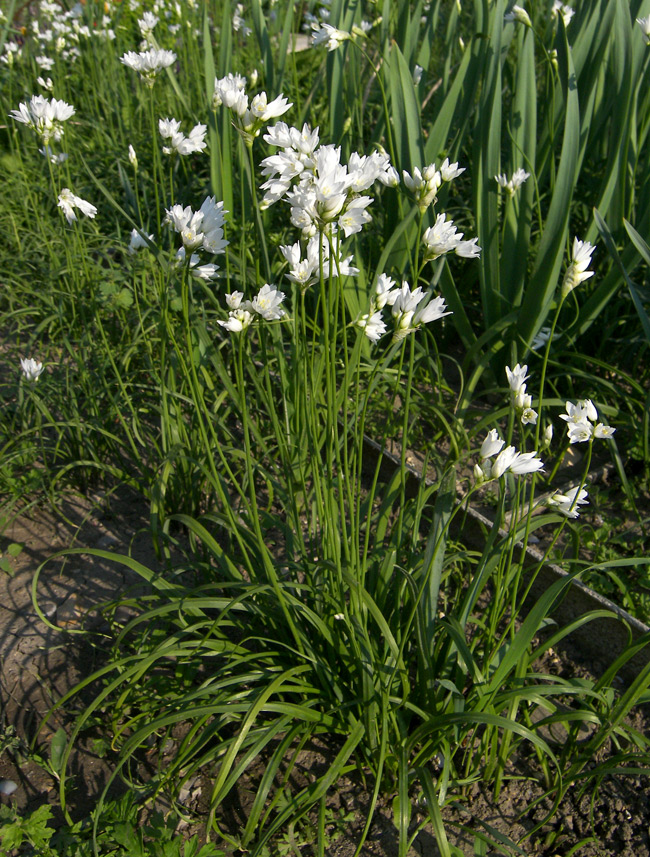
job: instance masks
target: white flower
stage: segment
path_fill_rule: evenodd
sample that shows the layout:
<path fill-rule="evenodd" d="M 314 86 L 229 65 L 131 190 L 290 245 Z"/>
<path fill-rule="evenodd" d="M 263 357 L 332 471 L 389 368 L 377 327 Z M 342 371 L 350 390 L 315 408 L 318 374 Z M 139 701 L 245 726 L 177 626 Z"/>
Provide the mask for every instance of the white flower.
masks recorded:
<path fill-rule="evenodd" d="M 51 163 L 55 165 L 60 165 L 64 163 L 69 157 L 67 153 L 56 153 L 50 148 L 52 147 L 46 145 L 41 150 L 39 147 L 39 153 L 50 160 Z"/>
<path fill-rule="evenodd" d="M 483 442 L 480 452 L 480 458 L 484 461 L 500 452 L 504 445 L 505 441 L 499 437 L 496 429 L 492 429 L 488 433 Z"/>
<path fill-rule="evenodd" d="M 386 326 L 381 317 L 381 313 L 378 311 L 371 315 L 366 313 L 357 320 L 356 325 L 362 329 L 367 337 L 373 342 L 377 342 L 386 331 Z"/>
<path fill-rule="evenodd" d="M 379 311 L 387 304 L 392 305 L 397 297 L 397 293 L 395 281 L 383 272 L 378 278 L 375 290 L 374 305 Z"/>
<path fill-rule="evenodd" d="M 566 413 L 559 416 L 567 422 L 567 433 L 571 443 L 586 442 L 594 438 L 610 438 L 616 429 L 598 422 L 598 412 L 591 399 L 579 400 L 575 405 L 570 402 L 566 402 Z"/>
<path fill-rule="evenodd" d="M 37 79 L 37 83 L 44 89 L 49 91 L 53 91 L 53 82 L 51 78 L 44 79 L 41 75 Z"/>
<path fill-rule="evenodd" d="M 243 296 L 244 298 L 243 292 L 237 291 L 232 291 L 234 292 L 225 295 L 226 303 L 230 310 L 236 310 L 240 308 L 242 302 Z"/>
<path fill-rule="evenodd" d="M 552 441 L 553 435 L 554 433 L 553 426 L 550 422 L 546 427 L 544 431 L 543 438 L 543 447 L 549 447 Z"/>
<path fill-rule="evenodd" d="M 525 363 L 522 367 L 518 362 L 512 370 L 507 365 L 505 369 L 509 386 L 511 391 L 516 394 L 523 386 L 525 390 L 525 380 L 529 377 L 527 373 L 528 367 Z"/>
<path fill-rule="evenodd" d="M 491 477 L 494 479 L 498 478 L 508 472 L 510 472 L 516 475 L 521 475 L 538 471 L 543 468 L 543 462 L 537 458 L 537 452 L 522 453 L 517 452 L 514 446 L 509 446 L 502 450 L 492 464 L 491 473 Z"/>
<path fill-rule="evenodd" d="M 63 211 L 69 224 L 77 219 L 74 209 L 78 209 L 85 215 L 90 218 L 94 218 L 98 209 L 90 203 L 77 196 L 68 188 L 63 188 L 59 195 L 57 204 Z"/>
<path fill-rule="evenodd" d="M 515 171 L 509 180 L 505 174 L 496 175 L 495 179 L 500 186 L 507 190 L 509 195 L 513 196 L 516 191 L 530 176 L 531 174 L 520 168 Z"/>
<path fill-rule="evenodd" d="M 528 14 L 524 8 L 518 5 L 514 5 L 510 11 L 504 15 L 504 20 L 507 22 L 518 22 L 524 24 L 525 26 L 532 27 L 532 23 Z"/>
<path fill-rule="evenodd" d="M 151 36 L 153 31 L 159 20 L 152 12 L 144 12 L 143 17 L 137 21 L 142 37 L 147 39 Z"/>
<path fill-rule="evenodd" d="M 266 320 L 274 320 L 282 318 L 285 312 L 280 306 L 286 295 L 270 284 L 265 284 L 251 303 L 251 308 L 259 315 Z"/>
<path fill-rule="evenodd" d="M 54 65 L 54 60 L 46 56 L 37 56 L 36 61 L 40 68 L 46 71 L 48 71 L 52 69 Z"/>
<path fill-rule="evenodd" d="M 616 429 L 613 427 L 599 423 L 594 426 L 594 438 L 600 438 L 604 439 L 612 437 Z"/>
<path fill-rule="evenodd" d="M 37 361 L 32 358 L 20 358 L 21 369 L 24 377 L 29 381 L 36 381 L 42 372 L 44 368 L 42 363 Z"/>
<path fill-rule="evenodd" d="M 128 152 L 128 158 L 133 168 L 136 172 L 138 168 L 138 161 L 136 153 L 132 145 L 129 143 Z"/>
<path fill-rule="evenodd" d="M 223 78 L 219 79 L 215 78 L 212 105 L 214 110 L 223 104 L 230 109 L 235 109 L 238 104 L 242 101 L 242 95 L 246 102 L 245 110 L 247 106 L 247 98 L 245 94 L 246 78 L 240 75 L 230 73 Z"/>
<path fill-rule="evenodd" d="M 394 299 L 391 298 L 393 319 L 395 319 L 395 329 L 392 341 L 399 341 L 411 332 L 418 328 L 420 324 L 428 323 L 449 314 L 444 312 L 446 308 L 443 297 L 438 297 L 429 302 L 421 303 L 425 297 L 423 290 L 419 287 L 411 291 L 410 286 L 404 281 L 400 289 L 396 290 Z"/>
<path fill-rule="evenodd" d="M 416 87 L 420 84 L 422 78 L 423 70 L 422 66 L 416 64 L 413 71 L 412 76 L 413 82 Z"/>
<path fill-rule="evenodd" d="M 180 130 L 180 121 L 173 119 L 159 119 L 159 132 L 162 138 L 171 142 L 168 146 L 163 146 L 163 153 L 170 155 L 176 153 L 183 156 L 203 151 L 207 145 L 205 141 L 205 135 L 207 131 L 207 126 L 202 124 L 196 125 L 190 132 L 189 136 L 185 137 Z"/>
<path fill-rule="evenodd" d="M 150 245 L 136 228 L 133 228 L 131 232 L 130 242 L 128 248 L 129 255 L 133 255 L 140 249 L 146 248 Z M 153 241 L 154 236 L 151 233 L 148 237 L 150 241 Z"/>
<path fill-rule="evenodd" d="M 59 142 L 64 132 L 62 123 L 71 117 L 75 112 L 75 108 L 61 100 L 53 99 L 49 100 L 40 95 L 32 96 L 30 103 L 20 103 L 18 110 L 11 111 L 12 118 L 32 128 L 41 138 L 44 144 L 48 145 L 51 140 Z"/>
<path fill-rule="evenodd" d="M 243 17 L 244 9 L 244 5 L 240 3 L 235 6 L 235 11 L 233 15 L 232 25 L 233 31 L 241 33 L 243 38 L 248 38 L 252 33 L 251 28 L 247 26 Z"/>
<path fill-rule="evenodd" d="M 252 314 L 246 309 L 239 308 L 230 312 L 227 321 L 219 320 L 218 323 L 231 332 L 240 332 L 244 330 L 250 325 L 253 320 Z"/>
<path fill-rule="evenodd" d="M 451 165 L 448 158 L 445 158 L 440 168 L 440 173 L 441 177 L 444 182 L 449 182 L 456 178 L 464 172 L 466 168 L 459 168 L 457 161 Z"/>
<path fill-rule="evenodd" d="M 538 417 L 538 413 L 528 405 L 523 408 L 520 418 L 522 425 L 528 425 L 526 424 L 536 425 Z"/>
<path fill-rule="evenodd" d="M 409 190 L 414 194 L 415 200 L 420 211 L 424 212 L 430 205 L 434 203 L 443 180 L 441 172 L 436 167 L 434 163 L 421 169 L 415 167 L 412 175 L 404 170 L 403 175 L 404 183 Z"/>
<path fill-rule="evenodd" d="M 531 350 L 537 350 L 545 345 L 548 341 L 550 337 L 551 333 L 551 327 L 542 327 L 537 333 L 534 338 L 531 344 Z"/>
<path fill-rule="evenodd" d="M 553 507 L 559 512 L 569 518 L 574 519 L 578 518 L 579 514 L 579 506 L 588 503 L 587 497 L 588 495 L 586 489 L 580 489 L 579 486 L 572 489 L 568 490 L 564 494 L 557 492 L 552 495 L 547 501 L 547 505 Z"/>
<path fill-rule="evenodd" d="M 312 46 L 315 47 L 326 44 L 329 52 L 336 49 L 346 40 L 351 38 L 350 33 L 338 29 L 326 23 L 320 25 L 316 24 L 312 24 Z"/>
<path fill-rule="evenodd" d="M 177 204 L 170 209 L 166 211 L 166 221 L 180 234 L 184 247 L 191 252 L 201 246 L 208 252 L 215 254 L 223 252 L 228 243 L 223 237 L 223 231 L 224 217 L 227 212 L 223 208 L 223 202 L 216 203 L 214 197 L 206 197 L 199 211 L 194 212 L 190 206 L 184 208 Z"/>
<path fill-rule="evenodd" d="M 636 22 L 639 26 L 646 40 L 646 44 L 650 47 L 650 14 L 648 16 L 636 19 Z"/>
<path fill-rule="evenodd" d="M 556 19 L 559 13 L 563 20 L 565 28 L 569 26 L 571 20 L 575 13 L 575 10 L 569 6 L 562 3 L 561 0 L 554 0 L 553 6 L 551 12 L 552 19 Z"/>
<path fill-rule="evenodd" d="M 177 55 L 172 51 L 153 48 L 149 50 L 137 53 L 132 51 L 126 52 L 120 60 L 125 65 L 139 73 L 141 78 L 149 86 L 153 86 L 154 81 L 156 76 L 159 71 L 172 65 L 176 61 Z"/>
<path fill-rule="evenodd" d="M 582 282 L 591 277 L 594 272 L 587 269 L 591 261 L 591 256 L 595 248 L 587 241 L 581 241 L 576 237 L 574 240 L 572 250 L 572 260 L 566 271 L 562 286 L 561 295 L 563 299 L 575 288 Z"/>
<path fill-rule="evenodd" d="M 470 258 L 479 257 L 481 249 L 477 244 L 477 238 L 467 241 L 462 241 L 463 233 L 459 233 L 451 220 L 446 220 L 446 215 L 442 213 L 437 216 L 433 227 L 429 227 L 423 234 L 423 240 L 425 245 L 424 256 L 425 261 L 432 261 L 449 252 L 454 252 L 458 255 Z"/>

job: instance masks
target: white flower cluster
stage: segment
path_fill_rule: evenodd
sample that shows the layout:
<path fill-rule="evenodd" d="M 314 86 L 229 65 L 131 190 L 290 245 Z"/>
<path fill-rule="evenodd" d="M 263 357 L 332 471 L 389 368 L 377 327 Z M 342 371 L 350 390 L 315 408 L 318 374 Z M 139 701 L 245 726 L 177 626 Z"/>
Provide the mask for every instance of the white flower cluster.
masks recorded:
<path fill-rule="evenodd" d="M 555 509 L 562 514 L 569 518 L 574 519 L 578 518 L 579 514 L 579 506 L 589 503 L 587 499 L 588 494 L 586 490 L 578 486 L 568 490 L 564 493 L 556 492 L 546 501 L 547 505 Z"/>
<path fill-rule="evenodd" d="M 131 51 L 126 52 L 120 60 L 126 66 L 138 72 L 141 78 L 149 87 L 153 86 L 156 77 L 159 71 L 172 65 L 176 60 L 176 54 L 172 51 L 152 48 L 138 53 Z"/>
<path fill-rule="evenodd" d="M 529 376 L 526 374 L 528 369 L 527 365 L 516 364 L 514 368 L 506 367 L 506 373 L 509 386 L 513 394 L 514 404 L 519 415 L 522 425 L 530 424 L 535 425 L 537 422 L 538 414 L 532 407 L 532 397 L 526 391 L 526 380 Z"/>
<path fill-rule="evenodd" d="M 312 47 L 327 46 L 328 51 L 336 50 L 343 42 L 351 38 L 350 33 L 336 28 L 327 23 L 321 23 L 315 22 L 311 24 L 312 29 L 311 42 Z"/>
<path fill-rule="evenodd" d="M 244 301 L 242 292 L 236 291 L 226 296 L 226 302 L 230 312 L 227 320 L 218 320 L 220 325 L 231 332 L 240 332 L 249 327 L 256 317 L 269 321 L 281 319 L 285 315 L 285 311 L 281 307 L 285 294 L 272 285 L 266 283 L 260 290 L 257 296 L 251 301 Z"/>
<path fill-rule="evenodd" d="M 446 253 L 453 252 L 462 257 L 469 258 L 476 258 L 480 256 L 481 248 L 477 243 L 478 239 L 463 240 L 464 233 L 458 232 L 452 220 L 446 220 L 446 214 L 442 213 L 437 216 L 434 226 L 427 228 L 423 235 L 425 261 L 433 261 Z"/>
<path fill-rule="evenodd" d="M 244 7 L 242 3 L 237 3 L 235 9 L 232 21 L 232 26 L 233 32 L 238 32 L 246 40 L 252 33 L 252 29 L 248 27 L 243 16 L 244 12 Z"/>
<path fill-rule="evenodd" d="M 572 258 L 564 277 L 561 293 L 561 297 L 564 298 L 583 281 L 593 276 L 594 272 L 587 269 L 591 261 L 591 257 L 595 248 L 587 241 L 581 241 L 575 236 L 572 248 Z"/>
<path fill-rule="evenodd" d="M 184 156 L 198 152 L 202 152 L 206 148 L 205 135 L 207 130 L 207 126 L 202 124 L 198 124 L 192 128 L 187 138 L 180 130 L 180 123 L 177 119 L 159 119 L 159 132 L 162 138 L 169 141 L 168 145 L 163 146 L 163 153 L 169 155 L 176 154 Z"/>
<path fill-rule="evenodd" d="M 31 381 L 36 381 L 44 369 L 43 364 L 32 358 L 20 358 L 20 361 L 22 373 L 26 380 Z"/>
<path fill-rule="evenodd" d="M 531 174 L 520 168 L 515 171 L 509 180 L 505 174 L 500 174 L 495 177 L 495 181 L 508 192 L 509 196 L 512 197 L 520 186 L 530 177 Z"/>
<path fill-rule="evenodd" d="M 90 218 L 94 218 L 97 212 L 97 208 L 93 205 L 74 194 L 69 188 L 63 188 L 58 197 L 58 201 L 57 205 L 61 208 L 69 224 L 77 220 L 75 209 L 79 209 L 84 215 Z"/>
<path fill-rule="evenodd" d="M 226 212 L 223 208 L 223 202 L 215 202 L 214 197 L 206 197 L 199 210 L 195 212 L 190 206 L 184 207 L 178 204 L 173 205 L 171 209 L 166 210 L 165 222 L 171 225 L 180 236 L 185 250 L 191 252 L 200 248 L 211 254 L 223 253 L 229 242 L 224 239 L 224 232 L 223 228 Z"/>
<path fill-rule="evenodd" d="M 283 150 L 277 154 L 262 160 L 262 173 L 270 178 L 262 185 L 265 195 L 261 206 L 265 208 L 284 197 L 291 205 L 291 224 L 301 229 L 303 238 L 307 239 L 323 231 L 331 224 L 342 230 L 346 237 L 359 232 L 364 224 L 372 219 L 366 210 L 373 200 L 362 193 L 378 181 L 388 185 L 398 184 L 398 177 L 387 154 L 378 151 L 366 157 L 353 152 L 347 165 L 341 163 L 341 149 L 332 145 L 319 146 L 318 128 L 312 131 L 306 123 L 301 131 L 280 122 L 268 130 L 263 139 L 270 144 Z"/>
<path fill-rule="evenodd" d="M 385 274 L 380 274 L 369 311 L 357 320 L 356 324 L 372 342 L 376 342 L 388 330 L 382 318 L 381 311 L 386 305 L 390 306 L 393 319 L 393 342 L 399 341 L 422 325 L 439 319 L 452 313 L 446 311 L 446 306 L 443 298 L 439 296 L 428 300 L 427 295 L 420 287 L 412 290 L 407 282 L 403 281 L 401 287 L 395 287 L 395 282 Z"/>
<path fill-rule="evenodd" d="M 521 453 L 516 451 L 515 446 L 509 446 L 503 449 L 505 441 L 499 437 L 496 429 L 491 429 L 484 440 L 479 454 L 480 462 L 475 465 L 474 470 L 475 479 L 479 484 L 490 480 L 497 479 L 508 472 L 516 475 L 520 475 L 540 471 L 543 467 L 543 463 L 537 456 L 536 452 Z M 490 460 L 496 455 L 494 461 Z"/>
<path fill-rule="evenodd" d="M 262 129 L 270 120 L 281 116 L 292 106 L 282 94 L 269 103 L 266 92 L 261 92 L 254 96 L 250 102 L 245 90 L 247 81 L 245 77 L 230 73 L 223 78 L 215 80 L 212 105 L 215 110 L 223 104 L 235 114 L 235 124 L 247 145 L 251 145 Z"/>
<path fill-rule="evenodd" d="M 554 0 L 554 2 L 551 11 L 551 17 L 554 21 L 559 15 L 562 17 L 565 28 L 568 27 L 576 11 L 571 7 L 562 3 L 561 0 Z"/>
<path fill-rule="evenodd" d="M 595 438 L 611 438 L 616 429 L 598 421 L 598 412 L 591 399 L 583 399 L 574 404 L 569 401 L 566 402 L 566 413 L 559 415 L 561 419 L 565 420 L 567 424 L 567 434 L 571 443 L 588 442 Z"/>
<path fill-rule="evenodd" d="M 351 264 L 353 257 L 349 256 L 343 259 L 338 254 L 339 245 L 334 239 L 331 245 L 326 235 L 316 236 L 310 238 L 306 245 L 306 255 L 303 259 L 300 242 L 290 245 L 280 245 L 280 250 L 289 265 L 289 272 L 286 276 L 291 281 L 299 285 L 303 292 L 308 288 L 318 282 L 320 277 L 320 264 L 322 259 L 323 271 L 323 276 L 326 280 L 330 275 L 339 277 L 356 275 L 360 270 Z"/>
<path fill-rule="evenodd" d="M 74 107 L 61 100 L 53 99 L 47 99 L 40 95 L 34 95 L 28 103 L 20 103 L 18 110 L 12 110 L 10 114 L 15 120 L 24 124 L 33 129 L 47 147 L 51 141 L 60 142 L 64 132 L 63 123 L 76 113 Z"/>
<path fill-rule="evenodd" d="M 532 27 L 532 23 L 528 14 L 524 8 L 516 4 L 512 6 L 510 11 L 504 15 L 504 21 L 508 23 L 513 23 L 517 22 L 529 27 Z"/>
<path fill-rule="evenodd" d="M 459 168 L 457 163 L 450 164 L 447 157 L 439 169 L 433 164 L 426 166 L 421 170 L 415 167 L 411 176 L 407 171 L 403 171 L 404 184 L 414 195 L 417 204 L 421 212 L 426 211 L 429 206 L 435 203 L 439 189 L 444 182 L 450 182 L 464 172 L 466 168 Z"/>

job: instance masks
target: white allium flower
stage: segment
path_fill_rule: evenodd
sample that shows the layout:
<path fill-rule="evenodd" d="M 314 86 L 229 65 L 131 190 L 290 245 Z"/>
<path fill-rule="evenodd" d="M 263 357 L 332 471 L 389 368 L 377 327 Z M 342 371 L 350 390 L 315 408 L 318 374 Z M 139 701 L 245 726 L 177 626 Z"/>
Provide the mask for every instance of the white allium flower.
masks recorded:
<path fill-rule="evenodd" d="M 362 329 L 367 337 L 373 342 L 377 342 L 386 331 L 386 326 L 381 317 L 381 312 L 377 311 L 372 314 L 365 314 L 357 320 L 356 325 Z"/>
<path fill-rule="evenodd" d="M 496 429 L 492 429 L 488 433 L 482 444 L 480 455 L 481 460 L 484 461 L 500 452 L 504 445 L 505 441 L 500 438 Z"/>
<path fill-rule="evenodd" d="M 234 75 L 230 73 L 223 78 L 219 79 L 215 78 L 212 105 L 214 110 L 223 104 L 230 109 L 234 109 L 236 104 L 241 100 L 242 94 L 245 98 L 246 78 L 238 74 Z"/>
<path fill-rule="evenodd" d="M 378 278 L 375 290 L 374 305 L 379 311 L 387 304 L 392 305 L 396 299 L 398 291 L 395 287 L 396 285 L 394 280 L 383 272 Z"/>
<path fill-rule="evenodd" d="M 438 191 L 442 183 L 442 176 L 440 171 L 436 168 L 435 164 L 431 164 L 421 170 L 415 166 L 412 175 L 404 170 L 403 175 L 404 184 L 414 195 L 418 207 L 422 213 L 432 204 L 436 201 Z"/>
<path fill-rule="evenodd" d="M 588 495 L 586 489 L 580 489 L 579 486 L 562 493 L 556 491 L 547 501 L 547 505 L 552 507 L 562 514 L 569 518 L 574 519 L 578 518 L 579 514 L 579 506 L 588 503 L 587 497 Z"/>
<path fill-rule="evenodd" d="M 552 441 L 554 432 L 553 426 L 550 422 L 546 427 L 544 431 L 543 438 L 543 447 L 549 447 Z"/>
<path fill-rule="evenodd" d="M 496 182 L 508 192 L 509 196 L 513 196 L 518 188 L 530 177 L 531 174 L 520 168 L 515 171 L 509 180 L 505 174 L 500 174 L 494 177 Z"/>
<path fill-rule="evenodd" d="M 281 318 L 285 315 L 285 311 L 281 308 L 281 304 L 284 299 L 285 293 L 281 292 L 274 286 L 269 284 L 265 284 L 251 303 L 251 308 L 259 315 L 266 320 L 276 320 Z"/>
<path fill-rule="evenodd" d="M 233 292 L 225 296 L 226 303 L 230 310 L 235 310 L 240 308 L 244 296 L 243 292 L 237 291 L 233 291 Z"/>
<path fill-rule="evenodd" d="M 559 416 L 567 422 L 567 433 L 571 443 L 587 442 L 594 438 L 610 438 L 616 429 L 598 422 L 598 412 L 591 399 L 579 400 L 575 405 L 570 402 L 566 402 L 566 413 Z"/>
<path fill-rule="evenodd" d="M 565 28 L 569 26 L 571 20 L 575 13 L 575 10 L 571 7 L 562 3 L 561 0 L 554 0 L 553 6 L 551 12 L 551 16 L 554 21 L 560 13 L 563 20 Z"/>
<path fill-rule="evenodd" d="M 476 238 L 463 242 L 463 233 L 459 233 L 451 220 L 446 220 L 446 215 L 442 213 L 437 216 L 435 224 L 424 231 L 423 240 L 425 245 L 424 256 L 425 261 L 432 261 L 449 252 L 454 252 L 458 255 L 470 258 L 479 257 L 481 249 L 477 244 Z"/>
<path fill-rule="evenodd" d="M 335 50 L 346 40 L 351 38 L 350 33 L 336 28 L 326 23 L 321 24 L 312 24 L 312 41 L 311 43 L 314 48 L 322 45 L 326 45 L 329 52 Z"/>
<path fill-rule="evenodd" d="M 420 84 L 422 78 L 423 70 L 422 66 L 416 64 L 413 71 L 412 76 L 413 82 L 416 87 Z"/>
<path fill-rule="evenodd" d="M 440 168 L 440 173 L 441 177 L 444 182 L 449 182 L 456 178 L 464 172 L 466 168 L 459 168 L 457 161 L 451 165 L 448 158 L 445 158 Z"/>
<path fill-rule="evenodd" d="M 228 243 L 223 237 L 223 226 L 226 212 L 223 208 L 223 202 L 216 203 L 214 197 L 206 197 L 199 211 L 194 212 L 190 206 L 184 208 L 177 204 L 170 209 L 166 211 L 166 222 L 170 224 L 180 236 L 186 250 L 192 251 L 201 246 L 208 252 L 214 254 L 223 252 Z"/>
<path fill-rule="evenodd" d="M 542 347 L 545 346 L 549 339 L 551 334 L 551 327 L 542 327 L 537 333 L 534 338 L 531 344 L 531 350 L 537 350 Z"/>
<path fill-rule="evenodd" d="M 41 75 L 37 78 L 37 82 L 42 88 L 52 92 L 53 90 L 53 82 L 51 78 L 44 79 Z"/>
<path fill-rule="evenodd" d="M 252 33 L 251 28 L 247 26 L 245 19 L 243 18 L 244 8 L 243 4 L 240 3 L 235 6 L 235 11 L 233 15 L 232 26 L 234 32 L 239 32 L 243 38 L 248 38 Z"/>
<path fill-rule="evenodd" d="M 136 172 L 138 168 L 138 161 L 136 153 L 133 146 L 129 143 L 128 152 L 128 158 L 133 168 Z"/>
<path fill-rule="evenodd" d="M 128 248 L 129 255 L 134 255 L 139 249 L 143 249 L 149 246 L 147 242 L 137 229 L 133 228 L 131 232 L 130 241 Z M 151 233 L 148 237 L 150 241 L 153 241 L 154 236 Z"/>
<path fill-rule="evenodd" d="M 21 369 L 24 377 L 29 381 L 36 381 L 44 369 L 43 364 L 32 358 L 20 358 Z"/>
<path fill-rule="evenodd" d="M 49 100 L 40 95 L 32 96 L 30 103 L 20 103 L 18 110 L 11 111 L 12 118 L 32 128 L 41 138 L 45 146 L 52 141 L 59 142 L 64 132 L 62 123 L 71 117 L 75 112 L 74 107 L 61 100 L 53 99 Z"/>
<path fill-rule="evenodd" d="M 55 153 L 50 146 L 44 146 L 43 149 L 39 148 L 39 153 L 50 160 L 51 163 L 58 166 L 66 162 L 69 157 L 67 153 Z"/>
<path fill-rule="evenodd" d="M 46 71 L 48 71 L 52 69 L 54 65 L 54 60 L 46 56 L 37 56 L 36 61 L 40 68 Z"/>
<path fill-rule="evenodd" d="M 138 25 L 143 38 L 147 39 L 151 36 L 153 31 L 159 20 L 152 12 L 144 12 L 143 17 L 138 20 Z"/>
<path fill-rule="evenodd" d="M 594 426 L 594 430 L 593 432 L 594 438 L 605 439 L 612 437 L 616 429 L 613 427 L 599 423 Z"/>
<path fill-rule="evenodd" d="M 157 49 L 151 49 L 137 53 L 132 51 L 126 52 L 120 60 L 125 65 L 139 73 L 141 78 L 149 86 L 153 86 L 154 81 L 158 72 L 170 66 L 175 62 L 177 57 L 175 53 L 169 50 Z"/>
<path fill-rule="evenodd" d="M 587 241 L 581 241 L 576 237 L 574 240 L 572 250 L 572 259 L 565 274 L 562 286 L 561 295 L 564 298 L 583 281 L 593 276 L 594 272 L 587 270 L 595 247 Z"/>
<path fill-rule="evenodd" d="M 525 26 L 532 27 L 532 23 L 528 14 L 524 8 L 515 4 L 508 13 L 505 14 L 504 21 L 509 22 L 518 22 L 524 24 Z"/>
<path fill-rule="evenodd" d="M 527 373 L 528 367 L 525 363 L 522 367 L 518 362 L 512 370 L 508 365 L 505 369 L 510 390 L 515 394 L 523 387 L 525 390 L 525 382 L 529 376 Z"/>
<path fill-rule="evenodd" d="M 59 195 L 57 204 L 62 210 L 66 217 L 68 223 L 70 224 L 77 219 L 75 209 L 79 209 L 83 214 L 90 218 L 94 218 L 97 212 L 97 208 L 93 205 L 74 194 L 69 188 L 63 188 Z"/>
<path fill-rule="evenodd" d="M 175 119 L 159 119 L 159 132 L 162 138 L 169 141 L 169 145 L 163 146 L 163 153 L 170 155 L 175 153 L 184 156 L 203 151 L 207 144 L 205 141 L 205 135 L 207 131 L 207 126 L 202 124 L 196 125 L 190 132 L 189 136 L 185 137 L 180 130 L 180 122 Z"/>
<path fill-rule="evenodd" d="M 219 324 L 231 332 L 240 332 L 249 327 L 253 320 L 253 316 L 248 310 L 239 308 L 230 312 L 227 321 L 219 320 Z"/>
<path fill-rule="evenodd" d="M 522 409 L 522 412 L 520 418 L 522 425 L 536 425 L 538 417 L 538 414 L 529 404 Z"/>
<path fill-rule="evenodd" d="M 507 472 L 511 472 L 515 475 L 521 475 L 538 471 L 543 468 L 543 463 L 537 456 L 536 452 L 523 453 L 517 452 L 514 446 L 509 446 L 500 452 L 492 465 L 491 472 L 491 477 L 495 479 L 503 475 Z"/>
<path fill-rule="evenodd" d="M 650 47 L 650 15 L 636 19 L 636 22 L 639 26 L 646 40 L 646 44 Z"/>
<path fill-rule="evenodd" d="M 392 314 L 395 321 L 395 327 L 393 341 L 399 341 L 422 324 L 431 322 L 449 314 L 445 312 L 446 306 L 442 297 L 438 297 L 429 302 L 421 303 L 425 298 L 425 292 L 419 287 L 411 291 L 409 284 L 404 281 L 400 289 L 396 290 L 395 298 L 391 300 L 392 306 Z"/>

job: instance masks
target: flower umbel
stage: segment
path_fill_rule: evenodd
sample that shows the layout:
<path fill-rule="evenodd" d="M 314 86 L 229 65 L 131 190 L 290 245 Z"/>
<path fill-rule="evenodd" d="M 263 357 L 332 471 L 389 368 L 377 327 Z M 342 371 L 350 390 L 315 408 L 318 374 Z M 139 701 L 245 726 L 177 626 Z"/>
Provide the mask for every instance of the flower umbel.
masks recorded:
<path fill-rule="evenodd" d="M 595 247 L 587 241 L 581 241 L 576 237 L 574 240 L 572 250 L 572 258 L 565 274 L 562 286 L 561 294 L 562 300 L 581 283 L 592 276 L 594 272 L 587 270 Z"/>
<path fill-rule="evenodd" d="M 43 371 L 44 367 L 42 363 L 32 358 L 20 358 L 21 369 L 24 377 L 29 381 L 36 381 Z"/>

